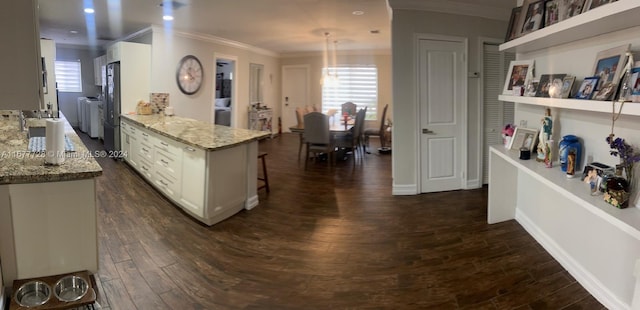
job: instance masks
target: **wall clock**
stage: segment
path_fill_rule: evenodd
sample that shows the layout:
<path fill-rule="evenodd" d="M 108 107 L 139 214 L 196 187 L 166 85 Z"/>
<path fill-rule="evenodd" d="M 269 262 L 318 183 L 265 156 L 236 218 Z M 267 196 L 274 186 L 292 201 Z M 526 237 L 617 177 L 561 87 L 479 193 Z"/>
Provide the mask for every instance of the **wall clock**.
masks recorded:
<path fill-rule="evenodd" d="M 195 56 L 191 55 L 187 55 L 181 59 L 178 65 L 176 73 L 176 80 L 179 88 L 182 93 L 189 95 L 195 94 L 200 88 L 202 84 L 204 74 L 202 65 L 199 60 Z"/>

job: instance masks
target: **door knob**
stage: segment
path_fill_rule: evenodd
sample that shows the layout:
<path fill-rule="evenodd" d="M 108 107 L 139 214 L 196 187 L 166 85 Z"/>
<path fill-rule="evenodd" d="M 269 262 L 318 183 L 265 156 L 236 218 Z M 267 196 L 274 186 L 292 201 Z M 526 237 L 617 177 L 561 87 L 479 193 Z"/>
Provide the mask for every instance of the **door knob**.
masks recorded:
<path fill-rule="evenodd" d="M 423 134 L 435 134 L 435 132 L 425 128 L 423 128 L 422 131 Z"/>

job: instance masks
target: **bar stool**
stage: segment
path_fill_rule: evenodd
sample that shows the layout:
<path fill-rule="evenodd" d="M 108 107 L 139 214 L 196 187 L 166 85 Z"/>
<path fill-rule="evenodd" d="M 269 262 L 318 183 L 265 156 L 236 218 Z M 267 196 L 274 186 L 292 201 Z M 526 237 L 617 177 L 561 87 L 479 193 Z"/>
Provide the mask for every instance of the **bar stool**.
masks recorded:
<path fill-rule="evenodd" d="M 257 188 L 259 190 L 263 188 L 265 188 L 267 193 L 269 193 L 270 192 L 268 178 L 267 172 L 266 161 L 265 159 L 267 154 L 266 152 L 262 152 L 258 155 L 258 159 L 261 159 L 262 165 L 263 177 L 258 176 L 258 180 L 259 180 L 264 182 L 265 183 Z"/>

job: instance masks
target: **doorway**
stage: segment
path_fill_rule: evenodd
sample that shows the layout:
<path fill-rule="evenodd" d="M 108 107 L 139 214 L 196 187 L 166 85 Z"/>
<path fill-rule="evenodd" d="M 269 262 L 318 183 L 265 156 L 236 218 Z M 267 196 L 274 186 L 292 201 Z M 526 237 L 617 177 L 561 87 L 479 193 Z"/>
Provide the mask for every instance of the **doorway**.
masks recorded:
<path fill-rule="evenodd" d="M 282 113 L 282 128 L 288 133 L 290 127 L 297 125 L 296 112 L 295 114 L 296 108 L 305 108 L 309 101 L 309 65 L 285 65 L 282 70 L 283 81 L 282 90 L 282 105 L 281 109 Z"/>
<path fill-rule="evenodd" d="M 236 94 L 235 80 L 237 79 L 236 72 L 236 64 L 237 60 L 235 56 L 216 55 L 215 60 L 215 81 L 214 79 L 215 88 L 212 112 L 212 122 L 218 125 L 231 126 L 235 126 Z"/>
<path fill-rule="evenodd" d="M 466 76 L 467 64 L 465 55 L 467 50 L 467 38 L 422 35 L 418 37 L 417 52 L 417 92 L 419 116 L 420 174 L 420 187 L 422 193 L 453 190 L 464 188 L 467 154 L 466 111 L 467 97 L 467 80 Z"/>

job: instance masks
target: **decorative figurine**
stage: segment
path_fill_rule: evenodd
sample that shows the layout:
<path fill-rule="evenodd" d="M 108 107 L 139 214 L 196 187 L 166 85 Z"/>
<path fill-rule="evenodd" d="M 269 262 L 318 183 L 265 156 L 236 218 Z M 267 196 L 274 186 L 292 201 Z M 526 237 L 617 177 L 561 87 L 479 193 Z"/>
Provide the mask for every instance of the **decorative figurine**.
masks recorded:
<path fill-rule="evenodd" d="M 537 156 L 536 160 L 540 162 L 544 162 L 547 155 L 547 148 L 546 146 L 552 135 L 552 129 L 553 121 L 551 117 L 551 112 L 549 108 L 546 108 L 545 113 L 545 117 L 541 120 L 542 126 L 539 135 L 537 151 Z"/>

